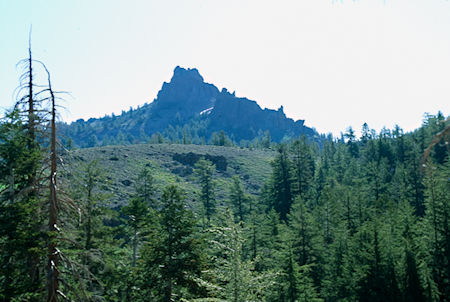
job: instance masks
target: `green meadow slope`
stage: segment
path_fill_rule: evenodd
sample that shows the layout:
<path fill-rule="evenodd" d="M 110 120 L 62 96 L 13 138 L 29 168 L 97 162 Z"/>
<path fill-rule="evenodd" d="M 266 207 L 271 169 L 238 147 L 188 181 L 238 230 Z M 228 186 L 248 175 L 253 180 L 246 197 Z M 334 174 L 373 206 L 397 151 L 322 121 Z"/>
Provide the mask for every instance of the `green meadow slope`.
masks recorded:
<path fill-rule="evenodd" d="M 73 150 L 65 155 L 64 160 L 70 163 L 71 171 L 63 178 L 70 184 L 79 181 L 83 175 L 87 163 L 97 160 L 106 177 L 106 181 L 101 186 L 101 192 L 106 193 L 105 205 L 113 208 L 127 204 L 130 197 L 134 190 L 134 185 L 139 172 L 145 167 L 149 168 L 154 178 L 158 198 L 163 187 L 170 183 L 176 183 L 185 191 L 189 201 L 195 201 L 199 188 L 198 182 L 194 170 L 194 164 L 199 158 L 204 157 L 212 161 L 216 166 L 214 177 L 216 185 L 216 199 L 220 201 L 226 201 L 233 175 L 238 175 L 241 179 L 248 194 L 256 194 L 266 181 L 271 172 L 270 162 L 275 155 L 275 151 L 265 150 L 253 150 L 244 148 L 196 145 L 160 144 L 138 144 L 136 145 L 98 147 Z"/>

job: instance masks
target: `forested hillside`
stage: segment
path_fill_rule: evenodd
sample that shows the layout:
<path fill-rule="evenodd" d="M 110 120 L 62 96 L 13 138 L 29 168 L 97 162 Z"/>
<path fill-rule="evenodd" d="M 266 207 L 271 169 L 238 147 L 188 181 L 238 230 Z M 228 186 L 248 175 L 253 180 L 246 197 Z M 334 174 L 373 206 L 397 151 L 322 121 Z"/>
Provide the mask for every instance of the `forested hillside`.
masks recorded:
<path fill-rule="evenodd" d="M 56 100 L 48 72 L 48 83 L 39 86 L 32 77 L 36 62 L 32 60 L 30 51 L 28 59 L 24 61 L 20 101 L 0 122 L 0 301 L 346 301 L 450 301 L 450 204 L 449 121 L 442 113 L 426 115 L 422 127 L 411 133 L 404 133 L 400 127 L 375 131 L 364 124 L 359 138 L 350 127 L 340 138 L 329 137 L 320 144 L 310 137 L 298 136 L 281 145 L 270 141 L 247 148 L 166 144 L 161 143 L 68 150 L 56 141 Z"/>

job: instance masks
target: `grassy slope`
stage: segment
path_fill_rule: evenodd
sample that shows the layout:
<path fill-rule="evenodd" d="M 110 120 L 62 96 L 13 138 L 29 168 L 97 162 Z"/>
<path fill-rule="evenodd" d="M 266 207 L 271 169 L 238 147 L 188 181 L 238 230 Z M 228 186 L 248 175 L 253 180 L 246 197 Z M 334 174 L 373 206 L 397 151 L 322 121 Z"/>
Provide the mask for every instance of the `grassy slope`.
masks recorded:
<path fill-rule="evenodd" d="M 219 201 L 227 198 L 233 174 L 239 175 L 248 193 L 256 194 L 267 179 L 271 171 L 270 162 L 274 155 L 273 151 L 252 150 L 229 147 L 167 144 L 137 144 L 139 145 L 115 146 L 110 146 L 73 150 L 66 157 L 66 161 L 70 162 L 71 169 L 80 170 L 83 163 L 87 163 L 97 158 L 109 181 L 108 188 L 110 195 L 106 203 L 111 207 L 121 206 L 128 203 L 129 196 L 133 192 L 135 181 L 140 170 L 146 165 L 150 168 L 155 179 L 156 186 L 159 194 L 164 186 L 171 183 L 176 183 L 186 192 L 188 200 L 195 200 L 199 191 L 199 187 L 194 173 L 190 173 L 192 166 L 180 164 L 171 157 L 176 153 L 188 153 L 207 154 L 226 157 L 228 165 L 226 171 L 215 171 L 214 177 L 217 185 L 216 197 Z M 79 171 L 71 171 L 75 174 L 79 174 Z"/>

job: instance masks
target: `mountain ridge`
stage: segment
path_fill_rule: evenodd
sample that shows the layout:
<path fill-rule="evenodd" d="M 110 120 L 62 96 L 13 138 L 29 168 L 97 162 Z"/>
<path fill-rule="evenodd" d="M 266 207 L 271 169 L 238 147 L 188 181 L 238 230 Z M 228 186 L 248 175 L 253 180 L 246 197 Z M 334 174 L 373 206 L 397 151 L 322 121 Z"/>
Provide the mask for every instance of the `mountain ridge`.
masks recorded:
<path fill-rule="evenodd" d="M 113 115 L 100 118 L 91 118 L 87 121 L 80 119 L 70 124 L 62 123 L 59 126 L 61 137 L 71 145 L 78 147 L 90 147 L 102 145 L 127 144 L 154 141 L 179 142 L 199 144 L 211 142 L 216 134 L 222 132 L 227 136 L 228 141 L 232 141 L 237 144 L 243 144 L 269 136 L 272 141 L 278 142 L 303 135 L 317 141 L 318 135 L 316 131 L 304 125 L 304 120 L 295 121 L 284 114 L 282 105 L 278 110 L 261 108 L 256 101 L 236 96 L 225 88 L 220 91 L 214 84 L 207 83 L 196 68 L 184 68 L 177 65 L 170 82 L 163 82 L 162 87 L 152 102 L 128 111 L 123 111 L 120 116 Z"/>

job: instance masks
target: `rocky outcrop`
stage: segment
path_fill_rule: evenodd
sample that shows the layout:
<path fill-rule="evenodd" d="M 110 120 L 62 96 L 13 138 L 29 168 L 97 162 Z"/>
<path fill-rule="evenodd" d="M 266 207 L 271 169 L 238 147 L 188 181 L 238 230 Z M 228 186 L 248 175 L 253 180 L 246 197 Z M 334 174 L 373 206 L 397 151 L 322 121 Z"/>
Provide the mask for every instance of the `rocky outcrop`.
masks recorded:
<path fill-rule="evenodd" d="M 162 132 L 168 125 L 184 124 L 190 119 L 205 109 L 213 107 L 217 96 L 219 92 L 218 88 L 211 84 L 204 82 L 203 78 L 195 68 L 191 69 L 185 69 L 177 66 L 174 71 L 173 77 L 169 83 L 164 82 L 162 87 L 152 105 L 152 112 L 150 120 L 146 121 L 146 133 L 154 133 L 158 131 Z"/>
<path fill-rule="evenodd" d="M 304 126 L 304 120 L 295 121 L 286 117 L 282 106 L 277 110 L 263 109 L 254 101 L 244 98 L 239 98 L 230 93 L 224 88 L 217 98 L 215 105 L 209 116 L 210 120 L 210 131 L 218 131 L 223 130 L 227 133 L 232 134 L 236 138 L 250 140 L 262 132 L 269 131 L 271 136 L 274 141 L 279 141 L 286 137 L 296 137 L 302 134 L 313 135 L 314 131 L 309 128 Z"/>
<path fill-rule="evenodd" d="M 202 158 L 203 158 L 210 161 L 214 164 L 216 169 L 219 171 L 226 171 L 228 163 L 227 164 L 227 159 L 223 156 L 219 156 L 207 154 L 199 154 L 191 152 L 187 153 L 175 153 L 172 158 L 176 161 L 185 165 L 188 165 L 193 166 Z"/>
<path fill-rule="evenodd" d="M 249 140 L 268 130 L 274 141 L 280 141 L 286 137 L 295 137 L 301 134 L 314 135 L 312 129 L 303 126 L 304 120 L 295 121 L 285 116 L 282 105 L 279 110 L 263 109 L 254 101 L 243 98 L 239 98 L 229 92 L 224 88 L 220 93 L 216 86 L 205 82 L 197 69 L 187 69 L 177 66 L 174 71 L 173 77 L 169 83 L 164 82 L 162 87 L 152 105 L 152 112 L 150 118 L 146 122 L 145 132 L 151 134 L 158 131 L 162 132 L 170 125 L 175 126 L 184 124 L 194 117 L 201 114 L 203 118 L 208 119 L 208 129 L 204 132 L 209 134 L 223 130 L 238 141 L 242 139 Z"/>
<path fill-rule="evenodd" d="M 263 109 L 254 101 L 243 98 L 239 98 L 224 89 L 220 92 L 216 86 L 205 82 L 197 69 L 187 69 L 177 66 L 169 83 L 164 82 L 154 101 L 141 107 L 124 111 L 118 116 L 113 115 L 98 119 L 92 118 L 87 121 L 79 120 L 69 125 L 65 124 L 59 124 L 60 137 L 66 140 L 69 138 L 75 146 L 90 147 L 98 145 L 119 144 L 131 144 L 146 141 L 157 132 L 161 133 L 173 141 L 181 141 L 181 137 L 188 131 L 187 136 L 196 137 L 198 143 L 209 140 L 213 132 L 223 131 L 238 143 L 242 140 L 251 140 L 258 136 L 264 135 L 264 131 L 269 131 L 273 141 L 278 142 L 287 137 L 296 137 L 302 134 L 312 137 L 316 134 L 311 128 L 305 127 L 302 120 L 295 121 L 286 117 L 281 106 L 279 110 Z"/>

